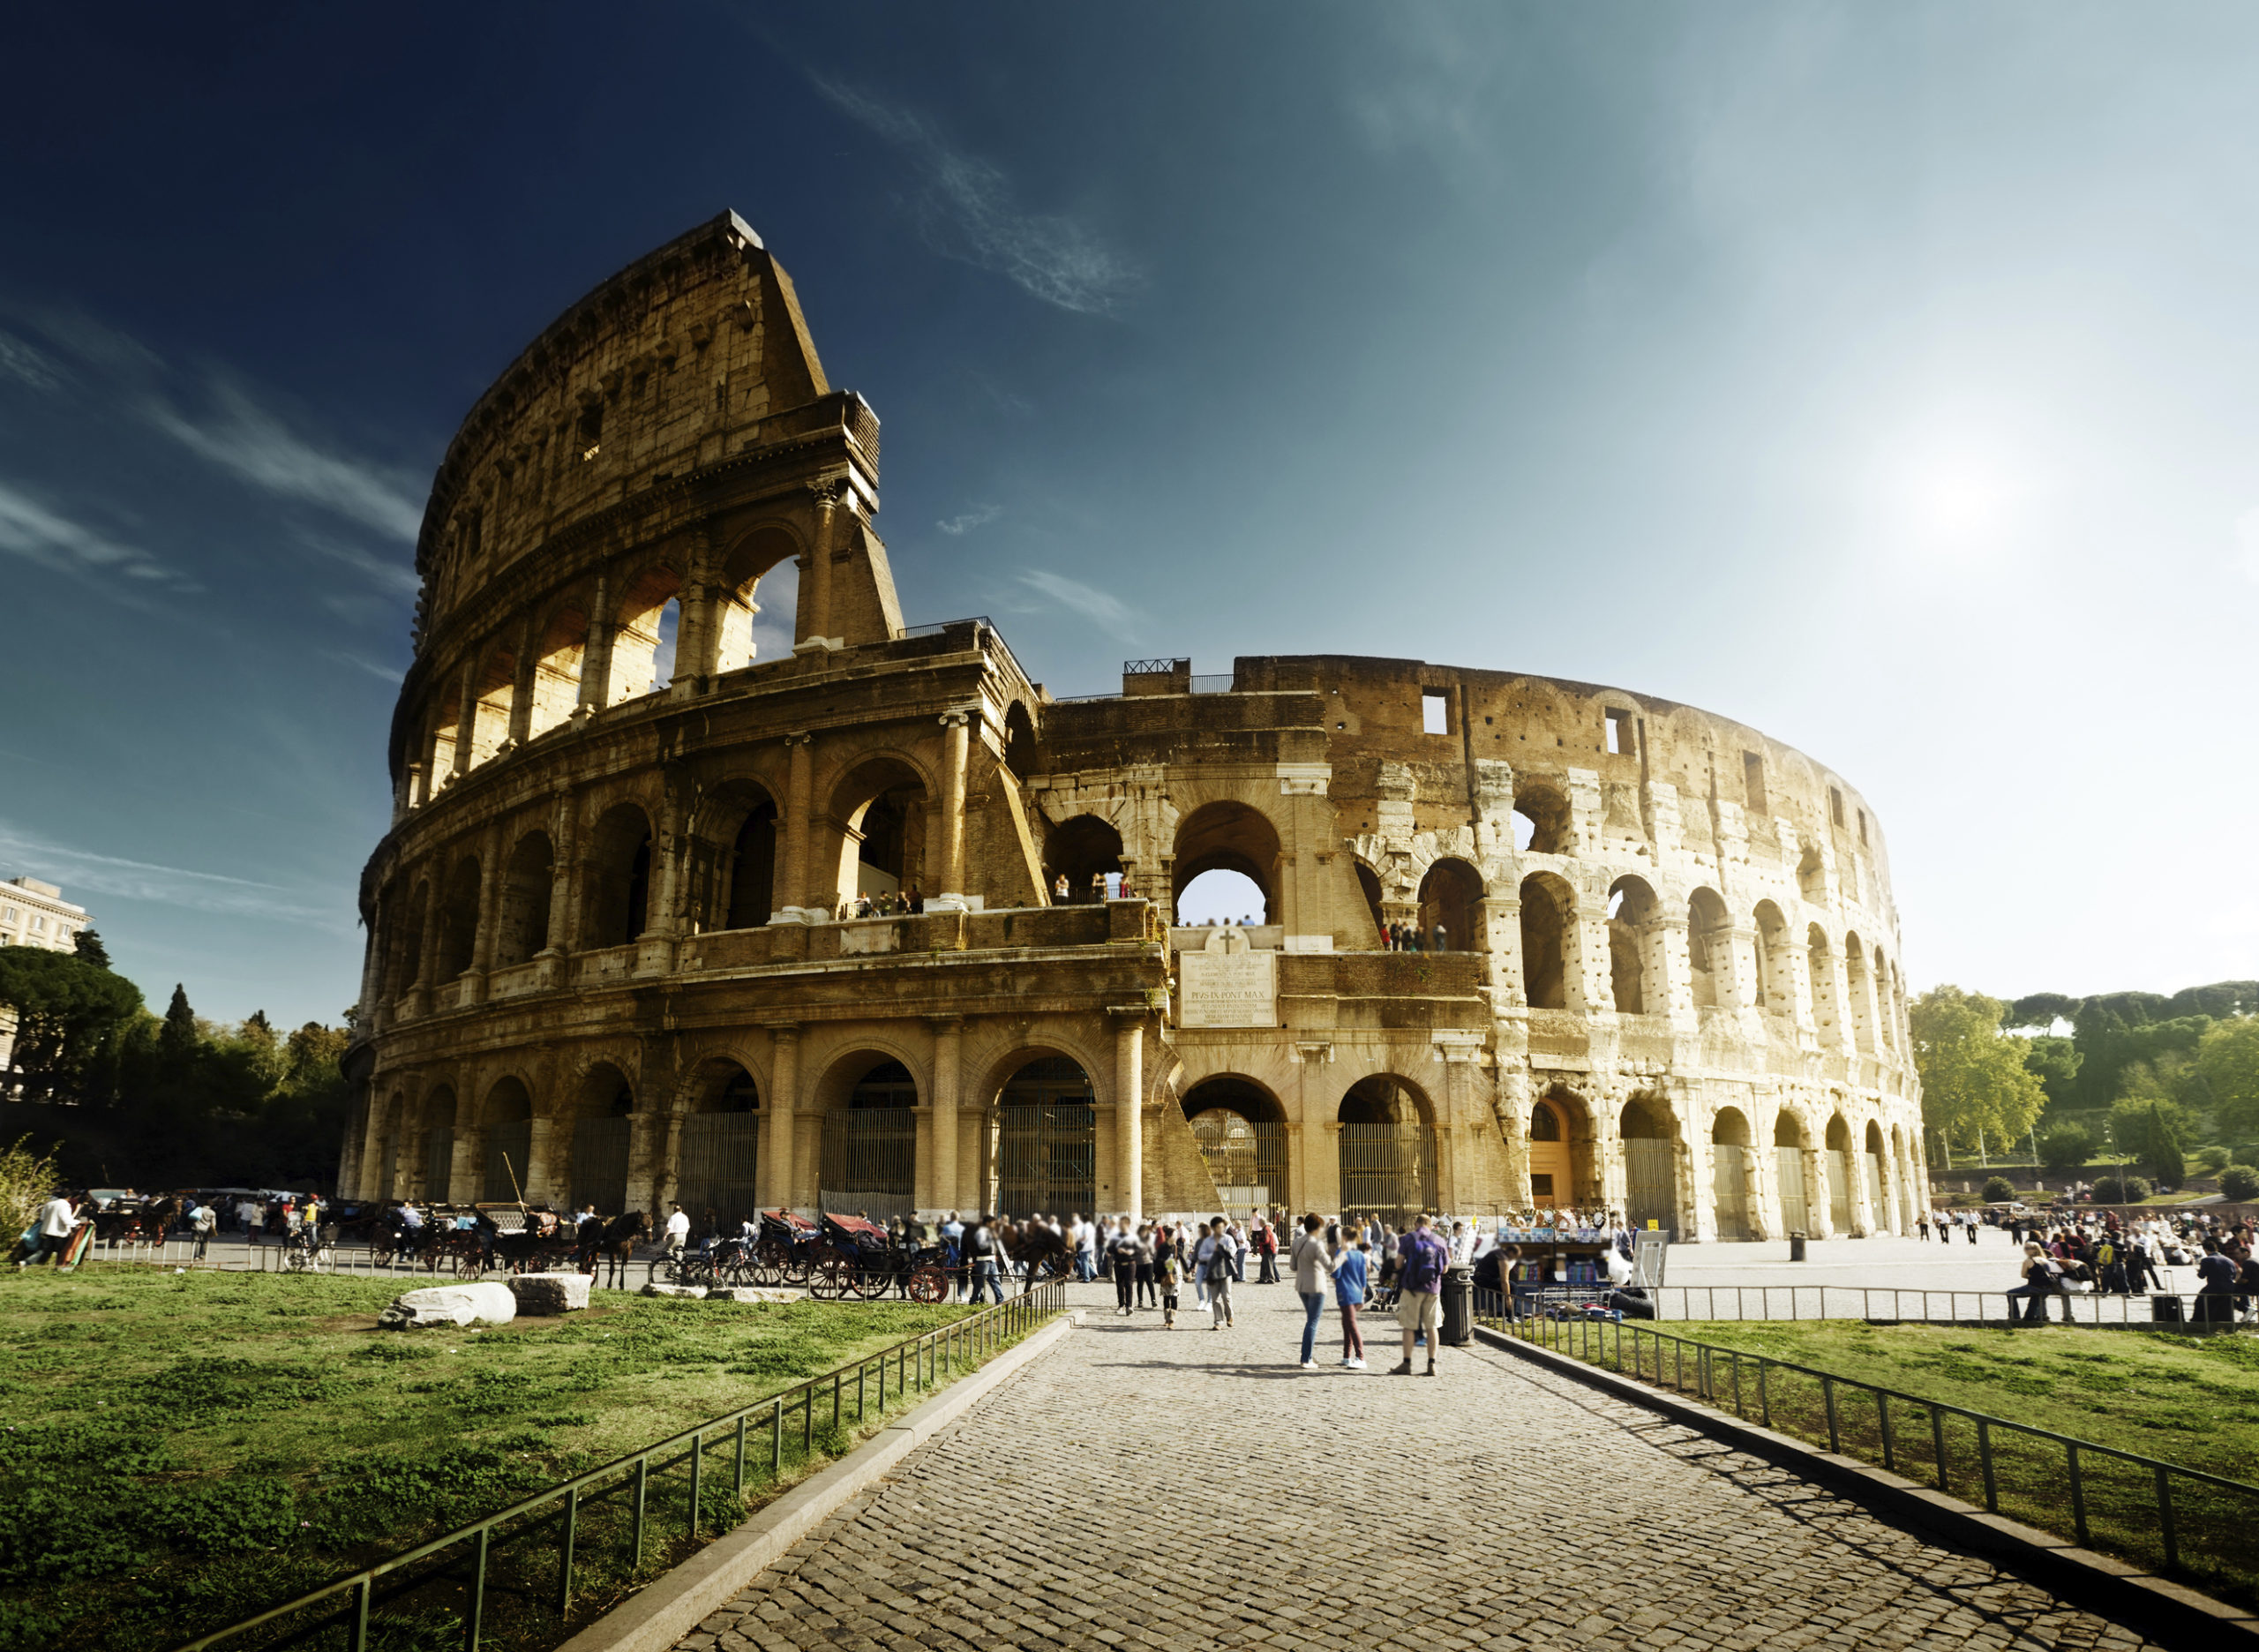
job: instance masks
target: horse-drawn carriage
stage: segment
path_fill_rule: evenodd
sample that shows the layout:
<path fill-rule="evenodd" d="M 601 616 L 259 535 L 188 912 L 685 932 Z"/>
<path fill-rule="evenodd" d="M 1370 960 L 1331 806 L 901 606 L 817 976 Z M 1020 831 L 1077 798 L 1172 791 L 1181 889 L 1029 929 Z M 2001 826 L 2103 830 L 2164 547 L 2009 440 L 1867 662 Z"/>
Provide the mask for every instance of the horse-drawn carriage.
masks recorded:
<path fill-rule="evenodd" d="M 822 1220 L 823 1240 L 812 1257 L 808 1283 L 812 1297 L 871 1299 L 893 1293 L 920 1303 L 938 1303 L 949 1295 L 949 1281 L 944 1247 L 935 1244 L 921 1245 L 906 1235 L 897 1235 L 863 1218 L 826 1214 Z"/>
<path fill-rule="evenodd" d="M 95 1243 L 107 1246 L 161 1243 L 171 1235 L 186 1207 L 186 1199 L 176 1194 L 160 1197 L 115 1198 L 93 1215 Z"/>
<path fill-rule="evenodd" d="M 762 1277 L 758 1283 L 794 1286 L 808 1281 L 815 1254 L 823 1243 L 823 1235 L 817 1224 L 788 1211 L 777 1210 L 760 1213 L 760 1236 L 754 1248 L 754 1258 Z"/>

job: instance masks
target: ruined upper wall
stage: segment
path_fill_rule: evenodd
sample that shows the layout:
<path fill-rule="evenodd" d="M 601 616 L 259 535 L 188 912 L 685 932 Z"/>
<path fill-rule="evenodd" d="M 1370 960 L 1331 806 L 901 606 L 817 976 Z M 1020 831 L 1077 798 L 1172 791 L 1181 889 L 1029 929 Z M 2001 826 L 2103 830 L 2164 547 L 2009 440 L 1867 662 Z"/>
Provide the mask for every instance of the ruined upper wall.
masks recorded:
<path fill-rule="evenodd" d="M 437 474 L 419 538 L 418 643 L 495 574 L 585 515 L 744 447 L 764 443 L 830 392 L 787 275 L 746 222 L 727 212 L 632 263 L 566 311 L 501 374 L 465 419 Z M 863 437 L 875 471 L 876 424 L 866 415 Z"/>

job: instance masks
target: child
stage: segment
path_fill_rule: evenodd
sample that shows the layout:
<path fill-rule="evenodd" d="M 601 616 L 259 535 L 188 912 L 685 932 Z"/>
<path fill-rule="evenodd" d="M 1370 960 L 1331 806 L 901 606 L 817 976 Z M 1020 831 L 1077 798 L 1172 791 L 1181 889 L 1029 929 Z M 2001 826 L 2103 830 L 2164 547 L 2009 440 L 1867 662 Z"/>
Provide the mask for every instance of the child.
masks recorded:
<path fill-rule="evenodd" d="M 1154 1247 L 1153 1272 L 1160 1292 L 1164 1318 L 1164 1329 L 1174 1329 L 1178 1300 L 1179 1267 L 1176 1250 L 1164 1228 L 1158 1233 Z"/>
<path fill-rule="evenodd" d="M 1364 1350 L 1358 1319 L 1358 1306 L 1366 1299 L 1368 1283 L 1367 1256 L 1370 1247 L 1361 1235 L 1353 1248 L 1343 1250 L 1333 1276 L 1337 1302 L 1341 1316 L 1344 1338 L 1343 1368 L 1353 1370 L 1365 1370 Z"/>

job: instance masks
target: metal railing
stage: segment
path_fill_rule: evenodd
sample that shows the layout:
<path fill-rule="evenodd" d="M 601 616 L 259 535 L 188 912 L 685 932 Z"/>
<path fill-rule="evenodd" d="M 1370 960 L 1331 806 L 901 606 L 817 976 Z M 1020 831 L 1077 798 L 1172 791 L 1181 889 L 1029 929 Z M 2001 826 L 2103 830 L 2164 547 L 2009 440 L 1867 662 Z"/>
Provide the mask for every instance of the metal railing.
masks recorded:
<path fill-rule="evenodd" d="M 478 1652 L 491 1593 L 504 1594 L 522 1607 L 538 1601 L 560 1628 L 570 1623 L 582 1518 L 605 1498 L 629 1498 L 628 1574 L 641 1573 L 652 1528 L 668 1519 L 654 1500 L 659 1477 L 679 1468 L 687 1472 L 677 1522 L 688 1543 L 697 1543 L 709 1496 L 708 1463 L 718 1453 L 724 1461 L 709 1472 L 730 1475 L 738 1518 L 743 1517 L 749 1456 L 764 1444 L 770 1483 L 782 1483 L 793 1414 L 798 1413 L 798 1460 L 805 1467 L 814 1456 L 818 1411 L 828 1394 L 830 1433 L 886 1413 L 890 1378 L 897 1403 L 939 1386 L 1041 1325 L 1067 1306 L 1063 1282 L 1053 1281 L 935 1330 L 921 1333 L 580 1475 L 254 1615 L 180 1643 L 175 1652 L 199 1652 L 270 1625 L 285 1625 L 280 1636 L 257 1643 L 263 1648 L 298 1644 L 328 1633 L 349 1652 L 367 1652 L 374 1608 L 438 1585 L 459 1588 L 464 1652 Z M 491 1577 L 501 1547 L 545 1535 L 555 1543 L 549 1576 L 502 1581 Z M 715 1535 L 735 1521 L 715 1521 Z"/>
<path fill-rule="evenodd" d="M 1647 1293 L 1662 1321 L 1700 1321 L 1855 1319 L 1948 1324 L 1998 1323 L 2015 1316 L 2031 1299 L 2001 1290 L 1978 1291 L 1906 1288 L 1752 1285 L 1749 1286 L 1676 1286 L 1651 1288 Z M 2143 1295 L 2070 1293 L 2046 1297 L 2048 1317 L 2073 1324 L 2175 1329 L 2219 1330 L 2234 1322 L 2225 1305 L 2233 1297 L 2163 1290 Z M 2178 1302 L 2179 1318 L 2157 1318 L 2153 1303 Z M 2216 1303 L 2222 1305 L 2221 1318 L 2209 1320 L 2197 1316 Z M 1592 1300 L 1606 1295 L 1606 1286 L 1583 1288 Z"/>
<path fill-rule="evenodd" d="M 1191 675 L 1190 681 L 1190 692 L 1194 695 L 1220 694 L 1231 692 L 1235 682 L 1235 672 Z"/>
<path fill-rule="evenodd" d="M 1855 1457 L 2046 1529 L 2250 1599 L 2259 1571 L 2259 1485 L 1775 1358 L 1681 1336 L 1640 1322 L 1580 1317 L 1499 1319 L 1497 1293 L 1483 1292 L 1475 1319 L 1506 1335 L 1730 1410 L 1737 1416 Z"/>

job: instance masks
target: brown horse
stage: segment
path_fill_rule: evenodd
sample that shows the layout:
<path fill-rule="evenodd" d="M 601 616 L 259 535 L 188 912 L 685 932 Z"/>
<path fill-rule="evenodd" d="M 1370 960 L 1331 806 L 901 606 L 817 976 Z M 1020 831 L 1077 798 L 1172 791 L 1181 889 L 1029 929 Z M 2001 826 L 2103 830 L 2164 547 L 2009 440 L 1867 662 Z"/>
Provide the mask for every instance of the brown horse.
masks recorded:
<path fill-rule="evenodd" d="M 606 1287 L 616 1287 L 625 1283 L 627 1269 L 636 1245 L 650 1230 L 648 1213 L 635 1210 L 615 1219 L 606 1226 L 600 1250 L 606 1265 Z"/>
<path fill-rule="evenodd" d="M 1018 1228 L 1000 1222 L 1001 1234 L 1006 1251 L 1023 1277 L 1024 1288 L 1030 1288 L 1046 1276 L 1064 1277 L 1072 1272 L 1072 1255 L 1064 1236 L 1047 1227 L 1032 1223 Z"/>

